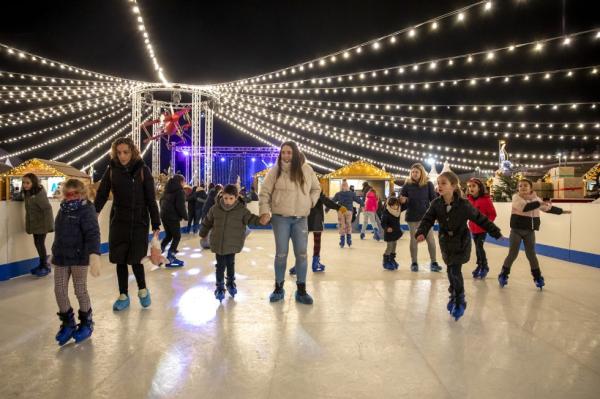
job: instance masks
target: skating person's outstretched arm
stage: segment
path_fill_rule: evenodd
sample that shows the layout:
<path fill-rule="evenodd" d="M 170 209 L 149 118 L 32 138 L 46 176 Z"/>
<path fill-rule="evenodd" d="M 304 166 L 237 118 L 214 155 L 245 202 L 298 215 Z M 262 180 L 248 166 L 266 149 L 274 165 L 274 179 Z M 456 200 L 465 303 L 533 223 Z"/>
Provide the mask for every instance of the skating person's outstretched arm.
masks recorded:
<path fill-rule="evenodd" d="M 260 216 L 255 215 L 247 209 L 243 217 L 243 222 L 245 226 L 251 225 L 256 226 L 261 225 L 265 225 L 269 224 L 268 222 L 264 224 L 262 223 L 261 222 Z"/>
<path fill-rule="evenodd" d="M 467 201 L 465 204 L 467 207 L 467 215 L 468 219 L 472 221 L 479 226 L 485 230 L 493 237 L 497 239 L 501 238 L 502 236 L 500 229 L 484 215 L 469 203 Z"/>
<path fill-rule="evenodd" d="M 346 208 L 329 199 L 324 193 L 321 193 L 320 196 L 321 201 L 322 201 L 324 206 L 329 209 L 340 210 L 340 208 Z"/>

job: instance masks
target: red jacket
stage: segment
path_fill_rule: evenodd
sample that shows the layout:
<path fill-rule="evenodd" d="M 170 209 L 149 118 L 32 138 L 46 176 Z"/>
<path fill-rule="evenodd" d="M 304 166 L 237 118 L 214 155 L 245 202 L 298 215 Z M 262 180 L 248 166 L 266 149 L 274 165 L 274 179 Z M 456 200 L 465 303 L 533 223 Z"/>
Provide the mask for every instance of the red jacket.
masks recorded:
<path fill-rule="evenodd" d="M 470 203 L 481 213 L 486 216 L 489 220 L 493 222 L 497 216 L 491 197 L 487 194 L 475 198 L 471 195 L 467 197 Z M 469 221 L 468 224 L 470 230 L 473 234 L 477 234 L 487 232 L 478 225 L 471 221 Z"/>

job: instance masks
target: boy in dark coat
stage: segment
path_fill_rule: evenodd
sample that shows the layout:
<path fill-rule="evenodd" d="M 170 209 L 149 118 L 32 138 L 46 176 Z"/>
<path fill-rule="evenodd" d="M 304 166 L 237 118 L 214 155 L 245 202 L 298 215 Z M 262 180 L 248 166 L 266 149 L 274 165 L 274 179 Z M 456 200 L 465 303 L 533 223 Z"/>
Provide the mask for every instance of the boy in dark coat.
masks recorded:
<path fill-rule="evenodd" d="M 227 269 L 227 280 L 226 289 L 233 298 L 237 293 L 235 281 L 235 254 L 241 252 L 246 238 L 246 225 L 260 225 L 260 218 L 249 211 L 242 200 L 238 198 L 238 188 L 234 185 L 227 185 L 223 190 L 222 195 L 218 197 L 214 206 L 210 208 L 207 215 L 202 221 L 199 236 L 203 239 L 212 231 L 210 242 L 210 247 L 216 256 L 216 284 L 215 297 L 221 302 L 225 297 L 224 273 Z"/>
<path fill-rule="evenodd" d="M 464 313 L 466 307 L 463 278 L 461 270 L 462 265 L 470 260 L 471 244 L 470 234 L 467 225 L 467 221 L 471 220 L 485 230 L 493 237 L 497 239 L 501 237 L 500 229 L 470 204 L 468 200 L 462 198 L 458 178 L 453 172 L 444 172 L 438 176 L 438 190 L 440 197 L 434 199 L 423 217 L 416 231 L 415 237 L 419 243 L 423 241 L 437 219 L 439 226 L 439 242 L 444 261 L 447 265 L 447 271 L 450 284 L 449 290 L 450 298 L 447 309 L 457 321 Z"/>
<path fill-rule="evenodd" d="M 395 259 L 396 257 L 396 252 L 397 242 L 402 236 L 402 232 L 400 224 L 400 214 L 406 207 L 401 207 L 399 199 L 394 197 L 388 199 L 382 214 L 381 223 L 384 234 L 384 240 L 387 244 L 387 246 L 383 256 L 383 267 L 388 270 L 397 270 L 399 266 Z"/>
<path fill-rule="evenodd" d="M 161 244 L 161 248 L 163 253 L 170 241 L 171 243 L 167 257 L 168 262 L 167 267 L 182 267 L 184 262 L 176 258 L 177 248 L 181 238 L 180 220 L 188 220 L 185 204 L 185 194 L 183 188 L 185 181 L 184 176 L 178 174 L 169 179 L 166 185 L 163 196 L 160 202 L 161 206 L 160 211 L 161 220 L 166 234 Z"/>

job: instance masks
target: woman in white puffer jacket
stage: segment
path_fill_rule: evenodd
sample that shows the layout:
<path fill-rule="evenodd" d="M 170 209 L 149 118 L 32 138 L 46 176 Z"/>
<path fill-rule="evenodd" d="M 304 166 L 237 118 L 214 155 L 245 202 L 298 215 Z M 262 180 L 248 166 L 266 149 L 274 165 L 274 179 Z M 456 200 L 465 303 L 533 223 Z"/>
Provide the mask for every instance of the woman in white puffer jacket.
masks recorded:
<path fill-rule="evenodd" d="M 259 195 L 259 209 L 261 217 L 261 223 L 266 224 L 270 218 L 276 242 L 275 273 L 275 290 L 270 296 L 270 301 L 275 302 L 283 299 L 285 292 L 283 288 L 290 239 L 291 239 L 295 256 L 295 268 L 297 275 L 297 289 L 295 297 L 298 302 L 306 304 L 312 304 L 313 300 L 306 291 L 307 257 L 307 248 L 308 236 L 307 217 L 319 198 L 321 190 L 319 182 L 312 168 L 306 161 L 305 157 L 294 142 L 284 142 L 282 146 L 276 165 L 269 171 L 261 187 Z"/>

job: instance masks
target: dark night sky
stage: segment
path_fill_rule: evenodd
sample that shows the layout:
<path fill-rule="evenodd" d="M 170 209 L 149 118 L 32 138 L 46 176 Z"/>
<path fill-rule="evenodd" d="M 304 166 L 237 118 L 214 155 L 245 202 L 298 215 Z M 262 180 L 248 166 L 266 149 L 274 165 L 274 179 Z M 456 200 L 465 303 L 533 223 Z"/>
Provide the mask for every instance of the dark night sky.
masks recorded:
<path fill-rule="evenodd" d="M 168 78 L 172 81 L 190 83 L 218 83 L 263 73 L 319 56 L 403 28 L 474 2 L 465 0 L 435 1 L 412 0 L 400 1 L 224 1 L 218 2 L 141 0 L 139 4 L 155 50 Z M 96 71 L 140 80 L 155 81 L 155 76 L 130 10 L 131 4 L 125 0 L 91 0 L 87 1 L 30 2 L 3 5 L 0 42 L 54 59 Z M 434 35 L 421 32 L 419 39 L 351 63 L 348 69 L 327 70 L 322 73 L 358 71 L 363 68 L 378 67 L 459 54 L 557 35 L 562 33 L 562 0 L 496 0 L 493 12 L 487 18 L 471 13 L 463 26 L 444 25 L 442 30 Z M 506 88 L 496 86 L 476 91 L 450 90 L 389 99 L 397 102 L 442 103 L 488 103 L 598 101 L 598 79 L 577 78 L 569 82 L 556 82 L 552 86 L 535 84 Z M 572 49 L 548 52 L 543 58 L 524 53 L 514 58 L 500 60 L 491 67 L 479 65 L 441 72 L 440 77 L 507 73 L 600 64 L 598 46 L 581 39 Z M 566 32 L 600 27 L 600 22 L 590 8 L 593 2 L 586 0 L 566 0 Z M 216 145 L 261 145 L 217 122 L 215 134 Z M 597 145 L 538 143 L 538 147 L 548 152 L 564 149 L 581 148 L 591 153 Z M 438 140 L 445 144 L 469 145 L 462 139 L 428 136 L 427 141 Z M 521 116 L 526 120 L 546 120 L 572 116 L 534 114 Z M 396 137 L 418 138 L 413 132 L 389 131 L 380 133 Z M 525 151 L 531 148 L 531 143 L 516 140 L 512 151 Z M 482 141 L 475 142 L 479 148 L 496 149 L 496 140 Z M 0 55 L 0 69 L 21 70 L 10 64 Z M 596 120 L 596 112 L 576 115 L 577 120 Z M 0 138 L 15 134 L 0 130 Z M 399 165 L 406 166 L 411 161 L 401 160 Z M 412 79 L 425 80 L 424 73 Z M 15 150 L 18 146 L 6 146 L 7 151 Z"/>

